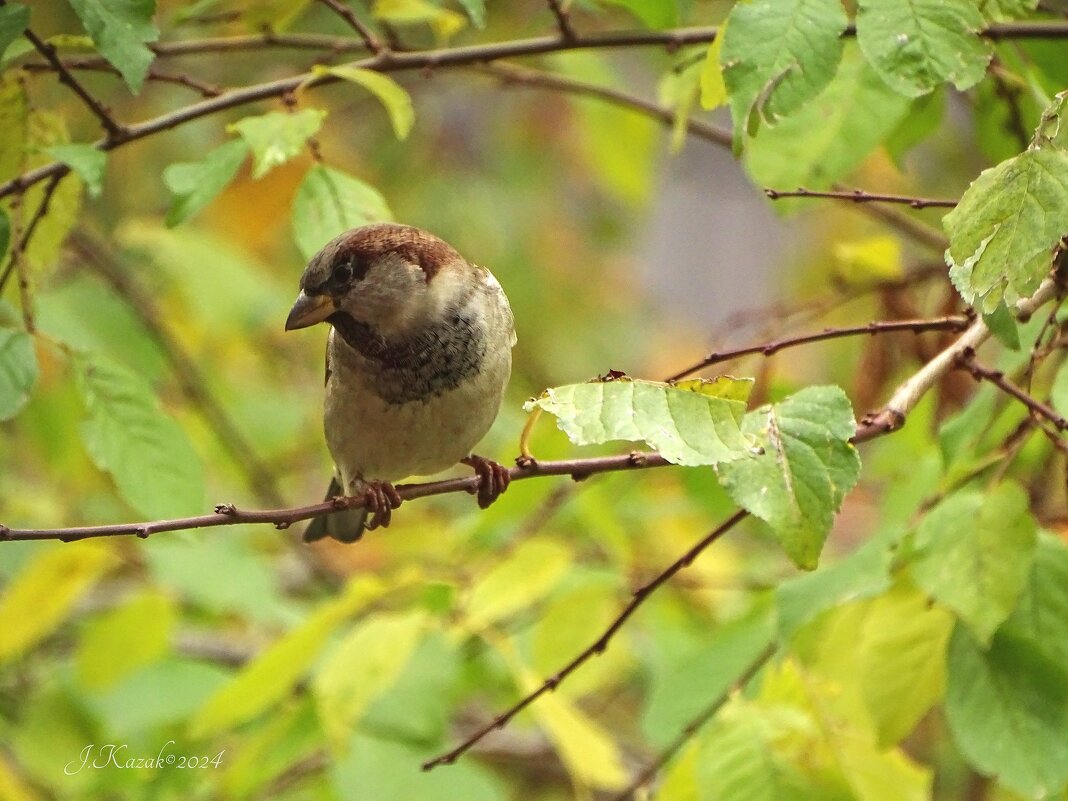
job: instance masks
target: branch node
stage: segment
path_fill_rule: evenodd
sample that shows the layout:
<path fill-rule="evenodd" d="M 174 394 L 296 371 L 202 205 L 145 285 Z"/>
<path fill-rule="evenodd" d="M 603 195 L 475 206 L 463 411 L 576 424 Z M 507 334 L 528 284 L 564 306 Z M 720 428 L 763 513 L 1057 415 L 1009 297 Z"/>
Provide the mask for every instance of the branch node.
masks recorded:
<path fill-rule="evenodd" d="M 538 463 L 534 457 L 529 455 L 521 455 L 516 457 L 514 461 L 517 467 L 523 470 L 533 471 L 537 469 Z"/>
<path fill-rule="evenodd" d="M 150 526 L 146 525 L 142 525 L 137 528 L 135 532 L 136 536 L 141 539 L 147 539 L 152 532 Z"/>
<path fill-rule="evenodd" d="M 10 528 L 4 524 L 0 524 L 0 540 L 10 540 Z"/>
<path fill-rule="evenodd" d="M 629 464 L 636 466 L 644 466 L 647 462 L 647 456 L 645 453 L 638 451 L 632 451 L 629 455 Z"/>
<path fill-rule="evenodd" d="M 215 505 L 214 510 L 216 514 L 231 516 L 237 515 L 238 511 L 235 505 L 231 503 L 223 503 Z"/>

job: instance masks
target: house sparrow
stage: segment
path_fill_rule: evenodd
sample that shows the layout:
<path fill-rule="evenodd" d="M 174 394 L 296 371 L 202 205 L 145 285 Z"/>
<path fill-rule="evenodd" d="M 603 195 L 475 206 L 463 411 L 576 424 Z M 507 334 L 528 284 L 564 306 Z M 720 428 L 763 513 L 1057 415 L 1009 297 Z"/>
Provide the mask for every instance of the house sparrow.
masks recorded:
<path fill-rule="evenodd" d="M 516 341 L 511 310 L 501 285 L 488 270 L 470 264 L 444 240 L 415 227 L 386 223 L 363 226 L 337 236 L 312 258 L 300 279 L 300 292 L 284 325 L 287 331 L 326 321 L 332 326 L 327 343 L 324 431 L 337 470 L 326 497 L 365 495 L 365 507 L 314 519 L 304 534 L 306 542 L 329 536 L 345 543 L 357 540 L 365 529 L 387 524 L 400 499 L 391 482 L 413 475 L 433 474 L 461 462 L 472 466 L 480 477 L 479 506 L 486 507 L 507 487 L 509 474 L 504 467 L 469 453 L 496 418 L 511 370 L 511 350 Z"/>

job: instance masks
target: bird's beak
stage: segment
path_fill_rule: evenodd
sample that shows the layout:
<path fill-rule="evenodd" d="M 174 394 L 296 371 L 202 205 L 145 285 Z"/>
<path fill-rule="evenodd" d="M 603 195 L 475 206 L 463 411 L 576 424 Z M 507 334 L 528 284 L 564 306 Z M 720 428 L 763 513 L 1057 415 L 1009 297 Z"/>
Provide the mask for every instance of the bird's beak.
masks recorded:
<path fill-rule="evenodd" d="M 332 297 L 326 294 L 308 295 L 302 290 L 299 294 L 286 320 L 285 327 L 287 331 L 311 326 L 324 320 L 336 311 L 336 306 Z"/>

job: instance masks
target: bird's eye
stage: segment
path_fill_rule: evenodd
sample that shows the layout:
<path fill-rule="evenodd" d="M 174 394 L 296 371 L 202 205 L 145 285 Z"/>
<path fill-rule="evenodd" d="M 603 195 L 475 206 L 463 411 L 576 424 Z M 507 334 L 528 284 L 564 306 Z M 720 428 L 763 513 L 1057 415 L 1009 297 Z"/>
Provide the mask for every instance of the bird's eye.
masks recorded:
<path fill-rule="evenodd" d="M 335 265 L 331 276 L 334 283 L 340 285 L 346 285 L 350 283 L 353 277 L 354 272 L 351 260 L 345 260 Z"/>

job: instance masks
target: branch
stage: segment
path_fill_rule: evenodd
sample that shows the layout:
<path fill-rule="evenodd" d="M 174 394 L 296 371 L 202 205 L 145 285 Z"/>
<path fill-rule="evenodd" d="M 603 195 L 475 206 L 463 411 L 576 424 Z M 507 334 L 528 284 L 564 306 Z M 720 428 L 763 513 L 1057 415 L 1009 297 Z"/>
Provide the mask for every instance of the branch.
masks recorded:
<path fill-rule="evenodd" d="M 827 328 L 820 332 L 780 339 L 771 343 L 752 345 L 724 351 L 711 353 L 699 362 L 678 372 L 667 379 L 668 382 L 678 380 L 705 367 L 755 353 L 768 357 L 784 349 L 832 339 L 864 335 L 873 335 L 893 332 L 910 331 L 916 334 L 928 331 L 962 331 L 972 322 L 972 318 L 964 316 L 947 316 L 933 319 L 919 319 L 871 322 L 865 325 L 839 328 Z"/>
<path fill-rule="evenodd" d="M 934 207 L 952 208 L 956 206 L 959 201 L 950 199 L 934 199 L 892 194 L 871 193 L 860 189 L 833 191 L 819 191 L 800 188 L 791 191 L 768 188 L 764 188 L 765 195 L 772 200 L 777 200 L 783 198 L 825 198 L 836 199 L 860 203 L 881 202 L 886 203 L 905 204 L 915 209 Z"/>
<path fill-rule="evenodd" d="M 564 9 L 561 0 L 547 0 L 550 10 L 555 18 L 561 39 L 568 41 L 572 41 L 576 39 L 577 35 L 571 24 L 568 11 Z"/>
<path fill-rule="evenodd" d="M 271 470 L 244 436 L 211 391 L 196 362 L 186 351 L 179 340 L 171 333 L 151 293 L 143 288 L 104 245 L 84 231 L 76 231 L 71 241 L 83 260 L 103 278 L 119 296 L 126 300 L 129 308 L 140 319 L 171 365 L 183 392 L 198 410 L 216 435 L 216 439 L 230 455 L 234 463 L 244 474 L 261 503 L 280 505 L 285 504 Z"/>
<path fill-rule="evenodd" d="M 21 261 L 38 224 L 47 214 L 53 196 L 62 178 L 62 175 L 52 177 L 49 183 L 44 190 L 41 201 L 25 230 L 12 247 L 10 251 L 7 264 L 0 278 L 0 292 L 2 292 L 7 281 L 14 271 L 21 270 Z M 28 330 L 32 331 L 32 315 L 28 309 L 24 307 L 24 316 L 29 315 L 28 324 Z M 26 290 L 25 277 L 20 274 L 20 291 Z"/>
<path fill-rule="evenodd" d="M 383 46 L 372 31 L 357 17 L 353 11 L 338 0 L 318 0 L 341 17 L 354 29 L 365 45 L 373 53 L 379 53 L 383 50 Z"/>
<path fill-rule="evenodd" d="M 495 729 L 501 728 L 520 712 L 542 695 L 555 689 L 559 683 L 591 658 L 604 652 L 613 637 L 634 612 L 661 586 L 677 573 L 689 565 L 709 546 L 749 515 L 745 510 L 739 510 L 699 541 L 652 580 L 635 591 L 632 599 L 599 637 L 556 674 L 546 680 L 535 690 L 475 732 L 453 749 L 422 764 L 423 770 L 430 770 L 438 766 L 451 764 L 474 745 Z"/>
<path fill-rule="evenodd" d="M 970 348 L 960 354 L 955 366 L 968 371 L 978 381 L 987 381 L 1003 392 L 1019 401 L 1029 409 L 1031 415 L 1044 418 L 1054 425 L 1061 432 L 1068 430 L 1068 420 L 1050 406 L 1040 401 L 1021 389 L 1004 377 L 1003 372 L 988 369 L 979 364 L 975 359 L 975 352 Z"/>
<path fill-rule="evenodd" d="M 852 441 L 861 442 L 898 429 L 904 425 L 908 414 L 920 400 L 944 375 L 957 366 L 968 351 L 974 351 L 992 335 L 982 317 L 976 319 L 954 343 L 942 351 L 897 389 L 885 407 L 877 412 L 864 416 Z M 1028 319 L 1035 310 L 1059 294 L 1059 288 L 1053 278 L 1047 278 L 1031 297 L 1020 301 L 1016 305 L 1016 316 L 1022 320 Z"/>
<path fill-rule="evenodd" d="M 16 529 L 0 524 L 0 540 L 58 540 L 66 542 L 90 538 L 133 535 L 144 538 L 154 533 L 234 525 L 245 523 L 270 523 L 282 530 L 297 522 L 343 510 L 361 508 L 365 505 L 364 495 L 344 498 L 337 498 L 306 506 L 268 510 L 241 510 L 230 504 L 219 504 L 214 514 L 153 521 L 52 529 Z M 576 482 L 596 473 L 661 467 L 672 464 L 658 453 L 637 451 L 627 454 L 579 459 L 526 463 L 508 470 L 513 481 L 542 476 L 570 475 Z M 479 479 L 474 476 L 432 482 L 396 486 L 400 497 L 406 500 L 462 491 L 474 494 L 479 485 Z"/>
<path fill-rule="evenodd" d="M 184 86 L 197 92 L 207 98 L 220 96 L 225 92 L 220 86 L 202 81 L 184 73 L 164 72 L 151 67 L 146 75 L 146 80 L 162 83 L 170 83 Z M 121 77 L 119 70 L 99 57 L 88 56 L 84 57 L 62 59 L 62 64 L 68 70 L 80 70 L 100 72 Z M 29 62 L 21 65 L 22 69 L 31 72 L 50 72 L 54 71 L 50 64 L 38 62 Z"/>
<path fill-rule="evenodd" d="M 655 776 L 716 713 L 723 707 L 733 694 L 745 687 L 770 660 L 778 649 L 772 643 L 760 653 L 746 668 L 732 686 L 715 698 L 713 702 L 700 711 L 680 732 L 634 780 L 631 784 L 616 796 L 614 801 L 626 801 L 636 795 L 640 789 L 647 785 Z"/>
<path fill-rule="evenodd" d="M 88 92 L 66 67 L 56 54 L 55 48 L 42 40 L 27 27 L 23 34 L 51 66 L 57 74 L 60 81 L 68 86 L 82 101 L 98 120 L 107 133 L 107 140 L 115 142 L 122 141 L 125 135 L 125 128 L 114 120 L 106 107 Z"/>

